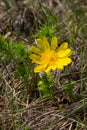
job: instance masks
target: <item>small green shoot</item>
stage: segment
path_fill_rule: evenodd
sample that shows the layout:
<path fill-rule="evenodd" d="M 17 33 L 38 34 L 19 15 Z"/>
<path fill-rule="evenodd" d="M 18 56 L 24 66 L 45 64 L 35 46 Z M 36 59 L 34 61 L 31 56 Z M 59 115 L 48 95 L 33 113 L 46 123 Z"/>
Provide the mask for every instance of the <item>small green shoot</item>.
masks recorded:
<path fill-rule="evenodd" d="M 50 72 L 48 75 L 47 73 L 43 79 L 39 80 L 38 85 L 38 90 L 40 91 L 42 98 L 49 98 L 53 99 L 53 86 L 54 82 L 50 74 Z"/>
<path fill-rule="evenodd" d="M 63 88 L 66 92 L 69 99 L 72 99 L 73 97 L 73 90 L 76 83 L 76 81 L 72 81 L 68 84 L 63 85 Z"/>

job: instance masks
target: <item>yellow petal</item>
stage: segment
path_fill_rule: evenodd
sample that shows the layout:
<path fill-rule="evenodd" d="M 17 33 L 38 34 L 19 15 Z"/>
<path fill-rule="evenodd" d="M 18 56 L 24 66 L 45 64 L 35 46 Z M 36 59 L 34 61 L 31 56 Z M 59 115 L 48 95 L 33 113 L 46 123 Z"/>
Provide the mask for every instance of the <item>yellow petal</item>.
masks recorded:
<path fill-rule="evenodd" d="M 48 66 L 46 70 L 44 71 L 47 73 L 52 69 L 51 66 Z"/>
<path fill-rule="evenodd" d="M 66 50 L 68 48 L 68 44 L 69 43 L 65 42 L 63 44 L 62 43 L 58 49 L 59 50 Z"/>
<path fill-rule="evenodd" d="M 34 72 L 36 73 L 45 71 L 45 69 L 47 65 L 45 64 L 41 65 L 38 65 L 38 66 L 34 68 Z"/>
<path fill-rule="evenodd" d="M 60 70 L 63 70 L 64 68 L 60 61 L 58 59 L 58 62 L 56 64 L 56 68 Z"/>
<path fill-rule="evenodd" d="M 44 50 L 46 50 L 50 49 L 50 47 L 46 37 L 45 38 L 44 36 L 43 41 Z"/>
<path fill-rule="evenodd" d="M 57 38 L 55 37 L 53 37 L 51 41 L 51 50 L 55 50 L 57 46 Z"/>
<path fill-rule="evenodd" d="M 72 62 L 71 58 L 62 58 L 64 59 L 60 59 L 57 61 L 61 63 L 61 65 L 66 66 Z"/>
<path fill-rule="evenodd" d="M 67 57 L 68 57 L 72 54 L 72 50 L 70 49 L 66 49 L 65 52 Z"/>
<path fill-rule="evenodd" d="M 31 46 L 30 48 L 30 52 L 31 51 L 39 55 L 43 52 L 38 48 L 34 46 Z"/>
<path fill-rule="evenodd" d="M 44 51 L 44 47 L 43 42 L 41 39 L 38 39 L 36 40 L 39 48 L 43 51 Z"/>
<path fill-rule="evenodd" d="M 32 62 L 39 64 L 40 60 L 41 57 L 37 55 L 33 54 L 32 54 L 28 57 L 30 57 L 31 60 L 32 58 Z"/>
<path fill-rule="evenodd" d="M 71 49 L 68 49 L 64 50 L 59 50 L 57 53 L 57 57 L 60 58 L 69 57 L 72 53 Z"/>
<path fill-rule="evenodd" d="M 49 65 L 45 71 L 47 73 L 51 70 L 56 70 L 57 67 L 54 65 L 50 65 L 50 67 Z"/>

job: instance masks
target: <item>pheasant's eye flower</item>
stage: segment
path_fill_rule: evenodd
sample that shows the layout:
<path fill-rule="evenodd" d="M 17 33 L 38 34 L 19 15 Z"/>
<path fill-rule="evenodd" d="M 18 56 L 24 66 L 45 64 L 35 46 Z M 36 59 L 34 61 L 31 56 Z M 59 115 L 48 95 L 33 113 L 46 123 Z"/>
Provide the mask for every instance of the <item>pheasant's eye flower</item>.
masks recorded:
<path fill-rule="evenodd" d="M 48 43 L 47 38 L 44 37 L 43 39 L 37 39 L 37 47 L 35 46 L 31 46 L 30 49 L 33 54 L 30 54 L 30 59 L 32 59 L 32 62 L 37 64 L 38 65 L 34 68 L 34 72 L 36 73 L 40 72 L 44 72 L 48 73 L 51 70 L 57 70 L 55 69 L 63 70 L 64 68 L 64 66 L 66 66 L 72 62 L 71 58 L 68 57 L 72 54 L 72 53 L 71 49 L 68 48 L 68 44 L 69 43 L 65 42 L 58 48 L 57 47 L 57 38 L 55 37 L 52 38 L 51 43 L 51 44 Z"/>

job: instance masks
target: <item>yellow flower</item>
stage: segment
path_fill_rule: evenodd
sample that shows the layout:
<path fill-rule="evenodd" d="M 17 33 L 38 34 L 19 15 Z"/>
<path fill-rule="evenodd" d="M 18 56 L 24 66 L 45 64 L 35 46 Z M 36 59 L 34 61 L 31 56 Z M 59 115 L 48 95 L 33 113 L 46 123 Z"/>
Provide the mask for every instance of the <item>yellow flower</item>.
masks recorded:
<path fill-rule="evenodd" d="M 64 66 L 66 66 L 72 62 L 71 58 L 68 57 L 72 54 L 72 53 L 71 49 L 68 48 L 68 44 L 69 43 L 65 42 L 58 48 L 57 47 L 57 38 L 55 37 L 52 38 L 51 43 L 51 44 L 48 43 L 47 38 L 44 37 L 43 39 L 37 39 L 37 47 L 35 46 L 31 46 L 30 49 L 33 54 L 30 54 L 30 59 L 32 59 L 32 62 L 37 64 L 38 65 L 34 68 L 34 72 L 36 73 L 40 72 L 44 72 L 48 73 L 51 70 L 57 70 L 55 69 L 63 70 L 64 68 Z"/>

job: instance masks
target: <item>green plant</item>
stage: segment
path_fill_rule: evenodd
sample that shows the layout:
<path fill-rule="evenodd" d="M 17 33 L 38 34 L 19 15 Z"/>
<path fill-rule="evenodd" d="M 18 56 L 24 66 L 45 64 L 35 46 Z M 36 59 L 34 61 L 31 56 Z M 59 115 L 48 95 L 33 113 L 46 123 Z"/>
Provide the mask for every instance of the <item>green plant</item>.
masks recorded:
<path fill-rule="evenodd" d="M 49 74 L 51 73 L 49 73 L 45 75 L 44 78 L 43 77 L 40 81 L 39 79 L 38 85 L 38 89 L 41 94 L 42 97 L 44 98 L 48 98 L 53 99 L 53 95 L 54 89 L 53 88 L 54 82 L 51 75 Z"/>
<path fill-rule="evenodd" d="M 69 99 L 72 99 L 73 97 L 73 89 L 76 83 L 76 81 L 72 81 L 68 84 L 63 85 L 63 89 L 65 90 L 67 95 Z"/>
<path fill-rule="evenodd" d="M 42 39 L 43 37 L 47 37 L 49 39 L 53 37 L 55 32 L 55 28 L 54 27 L 46 26 L 44 27 L 42 27 L 39 31 L 37 35 L 38 37 Z"/>
<path fill-rule="evenodd" d="M 24 89 L 21 96 L 21 99 L 26 100 L 26 93 L 25 95 L 26 89 L 30 89 L 27 87 L 29 87 L 33 86 L 33 82 L 32 84 L 31 81 L 33 75 L 32 71 L 33 73 L 33 66 L 29 57 L 29 52 L 30 54 L 29 50 L 25 44 L 21 43 L 17 43 L 11 40 L 4 39 L 4 37 L 0 36 L 0 57 L 1 57 L 0 61 L 0 65 L 4 67 L 4 71 L 5 69 L 8 76 L 9 74 L 10 79 L 11 78 L 9 70 L 7 70 L 7 66 L 11 65 L 9 66 L 11 66 L 12 63 L 14 67 L 13 70 L 13 72 L 11 72 L 15 75 L 14 76 L 17 80 L 17 82 L 21 82 L 19 81 L 23 82 L 22 85 L 23 88 L 24 86 Z M 19 88 L 16 88 L 16 90 L 17 92 Z M 13 86 L 11 87 L 14 87 L 14 83 Z"/>
<path fill-rule="evenodd" d="M 24 130 L 30 130 L 30 128 L 26 125 L 25 127 L 24 125 Z"/>

